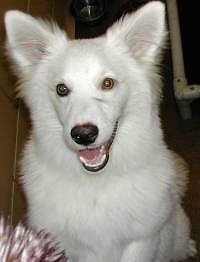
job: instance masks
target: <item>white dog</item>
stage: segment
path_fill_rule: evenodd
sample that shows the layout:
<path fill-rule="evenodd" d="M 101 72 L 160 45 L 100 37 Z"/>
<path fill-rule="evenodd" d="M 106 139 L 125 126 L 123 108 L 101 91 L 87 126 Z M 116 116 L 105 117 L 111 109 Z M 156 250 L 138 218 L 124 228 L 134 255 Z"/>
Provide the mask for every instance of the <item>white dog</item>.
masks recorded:
<path fill-rule="evenodd" d="M 55 25 L 49 24 L 18 11 L 11 11 L 6 14 L 5 20 L 7 35 L 7 50 L 15 65 L 14 70 L 20 78 L 19 95 L 23 97 L 30 110 L 33 127 L 32 133 L 25 149 L 22 164 L 23 182 L 29 205 L 28 217 L 30 225 L 35 225 L 39 228 L 45 228 L 55 236 L 62 243 L 70 262 L 168 262 L 172 260 L 181 260 L 195 253 L 194 243 L 190 238 L 190 229 L 189 222 L 181 206 L 181 201 L 185 188 L 185 171 L 182 161 L 168 149 L 164 142 L 158 115 L 161 85 L 157 66 L 166 34 L 165 25 L 165 8 L 161 2 L 154 1 L 147 4 L 134 13 L 125 17 L 109 29 L 105 35 L 91 40 L 71 40 Z"/>

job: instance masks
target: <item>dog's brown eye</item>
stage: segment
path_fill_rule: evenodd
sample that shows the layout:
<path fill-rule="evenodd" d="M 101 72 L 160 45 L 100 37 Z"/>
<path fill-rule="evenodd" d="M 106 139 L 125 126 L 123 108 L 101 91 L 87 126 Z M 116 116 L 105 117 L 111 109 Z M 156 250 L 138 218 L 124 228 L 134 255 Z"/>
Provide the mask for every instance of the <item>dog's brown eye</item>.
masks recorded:
<path fill-rule="evenodd" d="M 102 86 L 101 86 L 103 90 L 109 90 L 113 88 L 115 84 L 115 81 L 111 78 L 105 78 L 103 81 Z"/>
<path fill-rule="evenodd" d="M 56 89 L 58 95 L 61 96 L 66 96 L 70 93 L 70 89 L 63 83 L 59 83 L 61 84 L 57 84 Z"/>

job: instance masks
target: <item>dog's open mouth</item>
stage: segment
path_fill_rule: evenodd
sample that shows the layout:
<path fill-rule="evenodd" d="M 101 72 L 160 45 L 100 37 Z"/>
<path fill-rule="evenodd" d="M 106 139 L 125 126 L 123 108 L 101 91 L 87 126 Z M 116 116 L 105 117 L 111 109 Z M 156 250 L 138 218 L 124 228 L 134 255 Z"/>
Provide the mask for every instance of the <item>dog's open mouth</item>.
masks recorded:
<path fill-rule="evenodd" d="M 109 151 L 115 137 L 117 129 L 118 123 L 119 122 L 116 122 L 113 132 L 110 138 L 107 143 L 98 147 L 94 148 L 88 148 L 80 150 L 79 151 L 79 157 L 81 162 L 86 170 L 93 172 L 96 172 L 104 168 L 106 165 L 109 159 Z"/>

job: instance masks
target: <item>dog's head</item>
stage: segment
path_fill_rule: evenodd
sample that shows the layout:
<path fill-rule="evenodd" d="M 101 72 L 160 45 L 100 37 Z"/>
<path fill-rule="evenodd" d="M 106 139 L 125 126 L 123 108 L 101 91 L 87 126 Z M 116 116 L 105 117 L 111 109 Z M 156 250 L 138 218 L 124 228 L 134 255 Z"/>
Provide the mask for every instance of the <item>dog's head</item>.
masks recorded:
<path fill-rule="evenodd" d="M 88 40 L 71 40 L 54 24 L 49 24 L 18 11 L 11 11 L 6 14 L 5 21 L 7 36 L 7 50 L 15 65 L 14 70 L 21 80 L 19 88 L 19 95 L 22 96 L 30 109 L 33 122 L 34 134 L 38 143 L 42 144 L 48 154 L 65 151 L 67 146 L 88 171 L 99 171 L 107 164 L 111 150 L 114 144 L 120 143 L 120 134 L 134 132 L 126 127 L 133 123 L 140 133 L 145 126 L 144 122 L 148 120 L 148 116 L 151 112 L 154 103 L 157 103 L 153 93 L 157 92 L 151 87 L 153 76 L 154 66 L 157 62 L 157 58 L 165 36 L 165 14 L 163 4 L 155 1 L 144 6 L 134 13 L 126 16 L 110 28 L 103 36 Z M 127 140 L 131 137 L 128 133 Z"/>

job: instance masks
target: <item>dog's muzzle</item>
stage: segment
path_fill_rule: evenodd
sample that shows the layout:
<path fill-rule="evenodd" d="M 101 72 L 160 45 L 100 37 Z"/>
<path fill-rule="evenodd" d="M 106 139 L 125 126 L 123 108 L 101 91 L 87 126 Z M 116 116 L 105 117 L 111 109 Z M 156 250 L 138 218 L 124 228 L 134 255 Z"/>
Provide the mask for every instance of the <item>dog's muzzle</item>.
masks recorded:
<path fill-rule="evenodd" d="M 99 132 L 98 127 L 92 124 L 88 123 L 82 125 L 78 125 L 71 129 L 71 136 L 74 142 L 81 145 L 86 146 L 86 148 L 78 151 L 80 161 L 86 170 L 92 172 L 96 172 L 104 168 L 108 162 L 109 158 L 109 151 L 115 137 L 118 125 L 118 122 L 116 122 L 114 127 L 113 132 L 109 140 L 103 145 L 99 146 L 95 148 L 90 147 L 88 147 L 94 143 L 97 137 Z"/>

